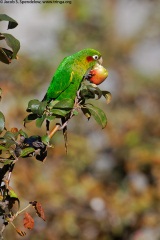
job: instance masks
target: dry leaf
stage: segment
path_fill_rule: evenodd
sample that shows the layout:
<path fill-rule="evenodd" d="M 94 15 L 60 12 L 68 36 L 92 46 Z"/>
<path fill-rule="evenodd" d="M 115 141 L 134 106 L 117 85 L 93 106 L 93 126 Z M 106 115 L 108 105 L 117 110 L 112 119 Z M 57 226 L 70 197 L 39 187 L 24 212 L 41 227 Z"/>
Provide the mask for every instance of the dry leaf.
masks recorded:
<path fill-rule="evenodd" d="M 31 215 L 26 212 L 24 217 L 23 222 L 25 228 L 32 229 L 34 226 L 34 221 L 32 217 L 30 216 Z"/>
<path fill-rule="evenodd" d="M 37 215 L 45 221 L 45 216 L 44 211 L 41 204 L 39 202 L 35 201 L 29 203 L 35 208 Z"/>
<path fill-rule="evenodd" d="M 43 219 L 45 222 L 45 216 L 44 211 L 41 204 L 37 202 L 35 208 L 37 213 L 39 217 Z"/>

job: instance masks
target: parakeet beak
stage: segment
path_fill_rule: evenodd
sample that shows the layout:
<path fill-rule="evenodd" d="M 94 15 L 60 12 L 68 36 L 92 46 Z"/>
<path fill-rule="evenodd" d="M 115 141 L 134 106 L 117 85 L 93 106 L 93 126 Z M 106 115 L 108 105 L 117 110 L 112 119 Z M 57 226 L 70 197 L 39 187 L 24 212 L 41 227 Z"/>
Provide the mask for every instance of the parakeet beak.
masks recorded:
<path fill-rule="evenodd" d="M 103 61 L 102 57 L 101 56 L 98 60 L 98 62 L 101 66 Z"/>

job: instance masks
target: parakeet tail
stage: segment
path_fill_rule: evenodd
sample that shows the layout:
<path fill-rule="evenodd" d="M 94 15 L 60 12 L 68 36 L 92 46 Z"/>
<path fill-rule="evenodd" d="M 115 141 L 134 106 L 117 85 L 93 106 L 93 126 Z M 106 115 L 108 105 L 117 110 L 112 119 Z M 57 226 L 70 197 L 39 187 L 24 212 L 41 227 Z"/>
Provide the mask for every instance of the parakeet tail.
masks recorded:
<path fill-rule="evenodd" d="M 67 134 L 67 127 L 66 125 L 63 129 L 63 133 L 65 145 L 66 154 L 67 153 L 68 147 Z M 65 117 L 64 117 L 61 118 L 62 125 L 62 127 L 64 123 L 65 125 L 66 119 Z"/>

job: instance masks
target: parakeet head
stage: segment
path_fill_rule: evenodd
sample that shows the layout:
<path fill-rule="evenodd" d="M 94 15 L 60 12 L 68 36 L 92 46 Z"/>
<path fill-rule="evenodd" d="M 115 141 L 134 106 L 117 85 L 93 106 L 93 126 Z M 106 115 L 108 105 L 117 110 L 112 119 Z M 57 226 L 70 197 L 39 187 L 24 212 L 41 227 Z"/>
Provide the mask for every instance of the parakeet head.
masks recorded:
<path fill-rule="evenodd" d="M 96 50 L 88 48 L 89 49 L 84 49 L 80 51 L 75 54 L 78 59 L 85 65 L 89 68 L 93 66 L 98 62 L 100 64 L 102 64 L 102 57 L 100 53 Z"/>
<path fill-rule="evenodd" d="M 88 48 L 89 49 L 84 49 L 78 52 L 77 52 L 69 57 L 71 61 L 70 62 L 70 67 L 72 62 L 72 71 L 74 71 L 77 75 L 78 76 L 82 78 L 87 72 L 88 71 L 97 64 L 102 64 L 102 58 L 100 53 L 96 50 Z"/>
<path fill-rule="evenodd" d="M 98 85 L 104 81 L 106 79 L 108 75 L 108 71 L 101 65 L 102 63 L 102 57 L 100 53 L 96 50 L 92 49 L 83 49 L 72 56 L 76 55 L 76 59 L 78 59 L 79 63 L 76 64 L 76 69 L 78 72 L 78 67 L 81 72 L 82 69 L 86 71 L 85 74 L 85 79 L 86 79 L 95 84 Z"/>

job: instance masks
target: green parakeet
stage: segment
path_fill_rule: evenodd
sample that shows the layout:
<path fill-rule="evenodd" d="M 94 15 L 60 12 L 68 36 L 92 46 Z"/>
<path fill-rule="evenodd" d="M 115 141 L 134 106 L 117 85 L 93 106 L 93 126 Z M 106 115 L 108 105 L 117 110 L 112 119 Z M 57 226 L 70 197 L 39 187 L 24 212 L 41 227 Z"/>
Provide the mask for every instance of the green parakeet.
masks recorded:
<path fill-rule="evenodd" d="M 53 77 L 43 101 L 59 100 L 67 99 L 71 99 L 73 100 L 73 104 L 74 106 L 74 101 L 76 98 L 78 89 L 79 89 L 82 81 L 88 69 L 92 68 L 93 67 L 98 63 L 102 64 L 102 59 L 101 54 L 97 51 L 93 49 L 84 49 L 74 54 L 63 59 L 63 60 L 58 67 Z M 66 124 L 69 118 L 69 116 L 65 116 L 67 117 L 61 117 L 62 122 L 62 126 L 65 142 L 66 150 L 67 152 L 67 124 Z M 46 124 L 47 128 L 47 132 L 49 129 L 49 123 L 47 120 Z"/>
<path fill-rule="evenodd" d="M 84 76 L 88 69 L 94 66 L 97 62 L 102 63 L 102 59 L 101 54 L 97 51 L 93 49 L 85 49 L 63 59 L 56 71 L 53 77 L 46 94 L 43 100 L 47 100 L 48 102 L 54 99 L 55 100 L 70 99 L 74 100 L 76 97 L 76 95 Z"/>

